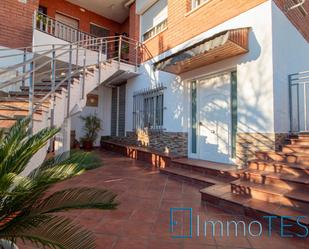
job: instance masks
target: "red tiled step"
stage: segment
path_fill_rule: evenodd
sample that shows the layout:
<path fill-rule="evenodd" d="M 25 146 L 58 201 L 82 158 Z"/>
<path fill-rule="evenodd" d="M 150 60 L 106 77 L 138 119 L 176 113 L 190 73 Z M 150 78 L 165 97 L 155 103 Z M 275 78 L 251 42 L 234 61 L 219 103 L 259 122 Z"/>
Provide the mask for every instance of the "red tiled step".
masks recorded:
<path fill-rule="evenodd" d="M 208 186 L 216 184 L 221 184 L 222 182 L 217 179 L 214 178 L 216 177 L 206 176 L 201 174 L 197 172 L 194 172 L 187 170 L 179 168 L 172 167 L 169 167 L 165 168 L 161 168 L 160 171 L 161 173 L 169 175 L 174 176 L 182 180 L 185 180 L 190 182 L 195 183 L 203 184 L 204 186 Z"/>
<path fill-rule="evenodd" d="M 263 160 L 267 160 L 265 161 L 271 160 L 279 162 L 284 162 L 301 164 L 302 165 L 309 166 L 309 154 L 303 153 L 287 153 L 271 151 L 260 151 L 255 153 L 258 159 Z"/>
<path fill-rule="evenodd" d="M 231 180 L 239 178 L 240 174 L 244 171 L 242 170 L 238 170 L 235 165 L 233 165 L 218 163 L 203 160 L 199 160 L 184 158 L 181 158 L 177 159 L 173 159 L 172 162 L 172 166 L 191 171 L 198 172 L 205 175 L 213 176 L 222 178 L 226 178 L 226 179 L 231 181 Z"/>
<path fill-rule="evenodd" d="M 287 207 L 283 206 L 277 204 L 255 199 L 248 197 L 231 193 L 229 185 L 222 186 L 216 185 L 200 190 L 202 198 L 202 200 L 211 203 L 228 212 L 235 213 L 239 215 L 243 214 L 257 220 L 266 221 L 261 217 L 266 216 L 276 216 L 279 218 L 283 216 L 294 216 L 287 220 L 294 225 L 290 229 L 294 231 L 298 229 L 299 225 L 296 225 L 296 217 L 301 216 L 307 216 L 307 218 L 301 220 L 301 224 L 309 225 L 309 210 L 291 207 Z M 281 228 L 278 225 L 277 228 Z"/>
<path fill-rule="evenodd" d="M 308 153 L 309 155 L 309 145 L 299 145 L 296 144 L 292 145 L 285 145 L 282 150 L 283 153 Z"/>
<path fill-rule="evenodd" d="M 242 178 L 242 179 L 247 180 L 251 182 L 257 183 L 265 185 L 272 185 L 277 187 L 281 187 L 289 190 L 298 189 L 309 190 L 309 175 L 298 176 L 296 175 L 284 173 L 278 173 L 259 171 L 261 170 L 259 170 L 250 169 L 243 173 Z"/>
<path fill-rule="evenodd" d="M 309 145 L 309 137 L 307 138 L 302 137 L 304 138 L 299 139 L 301 138 L 296 138 L 296 139 L 294 138 L 290 139 L 291 144 L 294 145 Z"/>
<path fill-rule="evenodd" d="M 287 189 L 282 188 L 270 185 L 264 185 L 247 181 L 237 180 L 231 183 L 231 187 L 232 193 L 247 196 L 256 199 L 273 203 L 280 204 L 286 206 L 296 207 L 303 208 L 309 208 L 309 196 L 307 198 L 300 194 L 300 190 L 296 191 L 296 190 L 291 191 Z"/>
<path fill-rule="evenodd" d="M 248 165 L 249 169 L 254 169 L 268 172 L 281 173 L 285 173 L 294 175 L 299 176 L 304 176 L 309 175 L 309 166 L 294 164 L 282 162 L 271 161 L 255 160 L 251 160 Z"/>

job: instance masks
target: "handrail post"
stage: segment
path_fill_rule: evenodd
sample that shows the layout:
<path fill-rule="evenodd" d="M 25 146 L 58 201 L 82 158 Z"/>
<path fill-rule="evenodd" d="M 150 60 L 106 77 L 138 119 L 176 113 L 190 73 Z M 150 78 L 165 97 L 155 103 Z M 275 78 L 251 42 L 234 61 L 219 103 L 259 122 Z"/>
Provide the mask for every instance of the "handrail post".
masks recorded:
<path fill-rule="evenodd" d="M 98 76 L 98 86 L 101 82 L 101 74 L 102 58 L 102 41 L 104 40 L 100 39 L 100 42 L 98 56 L 98 71 L 99 69 Z"/>
<path fill-rule="evenodd" d="M 69 73 L 68 82 L 68 86 L 67 91 L 68 89 L 67 98 L 68 98 L 67 101 L 67 118 L 69 118 L 70 114 L 70 105 L 71 89 L 72 72 L 72 44 L 70 44 L 69 51 L 69 62 L 68 75 Z"/>
<path fill-rule="evenodd" d="M 34 81 L 34 63 L 33 60 L 30 64 L 30 74 L 29 91 L 29 113 L 30 121 L 29 128 L 30 134 L 33 134 L 33 127 L 34 119 L 33 121 L 34 115 Z"/>
<path fill-rule="evenodd" d="M 105 39 L 105 54 L 107 60 L 108 58 L 108 43 L 106 37 Z"/>
<path fill-rule="evenodd" d="M 290 132 L 293 132 L 293 121 L 292 106 L 293 105 L 292 100 L 292 76 L 290 75 L 288 76 L 289 88 L 288 86 L 289 90 L 289 108 L 290 124 Z"/>
<path fill-rule="evenodd" d="M 50 116 L 51 114 L 50 122 L 50 126 L 52 129 L 55 125 L 55 115 L 54 111 L 55 105 L 55 95 L 56 71 L 56 61 L 55 57 L 56 57 L 55 45 L 52 45 L 52 52 L 51 71 L 51 92 L 52 90 L 51 99 L 51 107 Z M 50 141 L 50 145 L 49 152 L 53 152 L 54 150 L 54 139 L 53 137 Z"/>
<path fill-rule="evenodd" d="M 136 42 L 135 51 L 135 70 L 137 73 L 138 64 L 138 60 L 139 46 L 138 42 Z"/>
<path fill-rule="evenodd" d="M 121 55 L 122 41 L 122 37 L 120 34 L 119 39 L 118 45 L 119 43 L 118 47 L 119 45 L 118 52 L 118 66 L 120 70 Z"/>
<path fill-rule="evenodd" d="M 23 64 L 24 62 L 22 73 L 23 71 L 23 75 L 25 75 L 26 71 L 26 66 L 27 52 L 27 48 L 24 49 L 23 58 Z M 23 76 L 22 81 L 22 85 L 24 88 L 25 84 L 25 76 Z"/>
<path fill-rule="evenodd" d="M 35 10 L 33 16 L 33 30 L 36 30 L 37 26 L 37 13 L 38 15 L 37 10 Z"/>
<path fill-rule="evenodd" d="M 84 48 L 84 54 L 83 69 L 83 75 L 82 90 L 82 99 L 86 98 L 85 97 L 85 88 L 86 72 L 86 62 L 87 50 L 88 49 Z"/>

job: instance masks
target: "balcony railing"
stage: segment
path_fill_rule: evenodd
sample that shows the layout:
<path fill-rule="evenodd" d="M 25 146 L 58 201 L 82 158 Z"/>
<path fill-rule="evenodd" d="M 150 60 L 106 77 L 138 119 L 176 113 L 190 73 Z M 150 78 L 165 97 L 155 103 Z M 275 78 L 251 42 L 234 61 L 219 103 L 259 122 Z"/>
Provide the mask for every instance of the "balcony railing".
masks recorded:
<path fill-rule="evenodd" d="M 36 11 L 35 16 L 35 21 L 34 23 L 37 30 L 44 32 L 55 37 L 66 41 L 72 43 L 85 40 L 90 40 L 97 37 L 88 33 L 72 27 L 57 20 L 42 13 Z"/>

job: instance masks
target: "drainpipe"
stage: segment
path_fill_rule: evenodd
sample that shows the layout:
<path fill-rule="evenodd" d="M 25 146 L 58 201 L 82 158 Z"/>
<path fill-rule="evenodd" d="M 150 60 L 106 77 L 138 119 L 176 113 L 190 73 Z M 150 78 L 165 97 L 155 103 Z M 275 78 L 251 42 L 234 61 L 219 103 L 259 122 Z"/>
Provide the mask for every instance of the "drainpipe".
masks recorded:
<path fill-rule="evenodd" d="M 131 5 L 136 1 L 134 0 L 129 0 L 128 2 L 123 5 L 127 8 L 131 7 L 129 6 Z"/>

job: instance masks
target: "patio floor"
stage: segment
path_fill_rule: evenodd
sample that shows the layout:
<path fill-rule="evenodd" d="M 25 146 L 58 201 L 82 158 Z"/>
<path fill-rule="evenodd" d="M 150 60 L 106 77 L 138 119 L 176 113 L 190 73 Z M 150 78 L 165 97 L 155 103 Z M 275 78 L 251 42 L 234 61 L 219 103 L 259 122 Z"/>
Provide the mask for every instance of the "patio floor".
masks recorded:
<path fill-rule="evenodd" d="M 97 249 L 198 249 L 251 248 L 294 249 L 309 248 L 308 239 L 300 239 L 282 238 L 274 232 L 270 238 L 265 234 L 261 237 L 229 236 L 207 236 L 206 238 L 201 235 L 198 239 L 195 235 L 192 239 L 173 239 L 169 231 L 170 213 L 170 208 L 186 207 L 193 208 L 193 214 L 200 214 L 201 220 L 219 220 L 223 221 L 242 220 L 250 223 L 251 219 L 234 214 L 227 213 L 209 204 L 202 204 L 198 187 L 177 181 L 159 173 L 156 169 L 142 162 L 130 159 L 105 151 L 100 151 L 103 167 L 96 169 L 57 185 L 57 189 L 74 186 L 93 186 L 101 188 L 107 188 L 118 194 L 117 200 L 120 204 L 117 210 L 109 211 L 86 210 L 82 211 L 71 211 L 66 214 L 94 233 L 97 238 Z M 21 249 L 31 249 L 35 247 L 21 246 Z"/>

